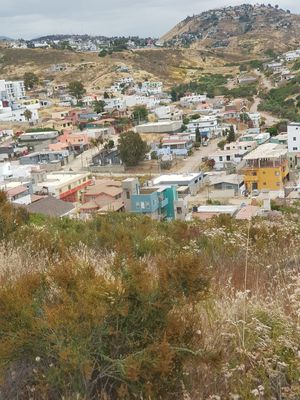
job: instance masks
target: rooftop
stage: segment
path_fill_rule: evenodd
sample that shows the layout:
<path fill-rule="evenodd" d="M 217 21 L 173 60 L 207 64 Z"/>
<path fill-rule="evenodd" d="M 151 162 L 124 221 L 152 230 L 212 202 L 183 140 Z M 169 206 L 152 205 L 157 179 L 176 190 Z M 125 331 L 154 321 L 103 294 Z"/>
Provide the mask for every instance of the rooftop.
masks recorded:
<path fill-rule="evenodd" d="M 249 160 L 268 159 L 276 159 L 282 157 L 284 157 L 287 153 L 287 149 L 285 146 L 276 144 L 274 143 L 266 143 L 259 146 L 254 150 L 244 157 L 245 160 Z"/>
<path fill-rule="evenodd" d="M 52 217 L 61 217 L 71 212 L 75 208 L 73 203 L 63 201 L 55 198 L 51 196 L 48 196 L 26 206 L 27 211 L 30 213 L 34 213 L 43 214 Z"/>
<path fill-rule="evenodd" d="M 198 178 L 203 174 L 199 173 L 187 173 L 185 174 L 170 174 L 162 175 L 153 179 L 153 184 L 156 185 L 162 183 L 172 183 L 183 182 L 188 183 Z"/>

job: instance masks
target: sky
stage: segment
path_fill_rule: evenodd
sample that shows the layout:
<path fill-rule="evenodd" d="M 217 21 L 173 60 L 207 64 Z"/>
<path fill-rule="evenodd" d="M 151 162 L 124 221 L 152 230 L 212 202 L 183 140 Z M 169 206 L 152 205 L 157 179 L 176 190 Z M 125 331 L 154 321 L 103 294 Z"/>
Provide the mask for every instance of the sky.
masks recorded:
<path fill-rule="evenodd" d="M 9 0 L 1 2 L 0 23 L 0 36 L 29 39 L 50 34 L 83 34 L 111 36 L 124 36 L 159 37 L 189 15 L 198 14 L 209 9 L 226 6 L 232 6 L 245 3 L 254 4 L 263 2 L 258 0 L 248 1 L 230 0 L 112 0 Z M 264 3 L 278 4 L 280 8 L 287 9 L 300 14 L 300 0 L 279 0 L 275 3 L 269 0 Z"/>

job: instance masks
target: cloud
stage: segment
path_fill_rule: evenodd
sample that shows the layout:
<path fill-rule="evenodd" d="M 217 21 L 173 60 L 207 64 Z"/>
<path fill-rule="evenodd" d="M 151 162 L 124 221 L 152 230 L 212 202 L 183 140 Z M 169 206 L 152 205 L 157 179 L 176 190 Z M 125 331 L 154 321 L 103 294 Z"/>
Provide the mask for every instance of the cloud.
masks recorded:
<path fill-rule="evenodd" d="M 45 2 L 38 0 L 10 0 L 1 5 L 0 26 L 0 35 L 9 36 L 17 38 L 22 37 L 27 39 L 47 34 L 70 33 L 102 35 L 108 36 L 119 35 L 125 35 L 154 36 L 159 37 L 188 15 L 197 14 L 205 10 L 222 6 L 242 4 L 244 0 L 215 0 L 212 4 L 211 0 L 191 0 L 187 1 L 177 0 L 92 0 L 53 0 Z M 294 12 L 300 12 L 299 0 L 284 0 L 278 3 L 281 8 L 290 9 Z M 258 1 L 252 0 L 247 2 L 254 4 Z"/>

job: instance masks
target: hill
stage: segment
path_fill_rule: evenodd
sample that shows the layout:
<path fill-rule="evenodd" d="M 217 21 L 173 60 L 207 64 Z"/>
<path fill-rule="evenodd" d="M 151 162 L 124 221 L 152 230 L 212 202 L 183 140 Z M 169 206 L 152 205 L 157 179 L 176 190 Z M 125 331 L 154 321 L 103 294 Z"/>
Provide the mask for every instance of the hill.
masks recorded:
<path fill-rule="evenodd" d="M 6 79 L 21 78 L 25 72 L 34 72 L 42 79 L 52 79 L 56 82 L 69 82 L 75 79 L 81 80 L 88 90 L 94 90 L 111 84 L 125 74 L 118 72 L 118 67 L 126 65 L 129 69 L 130 73 L 137 82 L 145 79 L 162 80 L 167 87 L 196 78 L 201 73 L 230 73 L 234 72 L 235 67 L 225 68 L 226 58 L 220 58 L 209 50 L 177 49 L 145 49 L 117 52 L 103 58 L 94 53 L 88 52 L 75 52 L 66 50 L 44 49 L 20 49 L 0 48 L 0 74 Z M 51 67 L 55 64 L 64 64 L 68 64 L 69 68 L 62 72 L 52 72 Z M 228 62 L 236 59 L 229 58 Z"/>
<path fill-rule="evenodd" d="M 222 8 L 207 11 L 200 14 L 188 17 L 177 25 L 160 39 L 160 42 L 170 46 L 174 46 L 187 47 L 224 49 L 231 52 L 237 52 L 243 54 L 262 54 L 268 50 L 283 51 L 299 46 L 300 38 L 300 15 L 293 14 L 288 10 L 282 10 L 278 6 L 272 7 L 273 6 L 243 4 L 239 6 Z"/>
<path fill-rule="evenodd" d="M 251 221 L 238 221 L 225 216 L 208 221 L 180 222 L 157 222 L 143 216 L 112 213 L 83 222 L 78 220 L 46 218 L 38 215 L 28 216 L 22 208 L 13 209 L 0 191 L 0 399 L 90 400 L 161 399 L 168 400 L 241 399 L 299 399 L 300 360 L 299 355 L 299 248 L 300 242 L 299 205 L 293 208 L 293 214 L 265 219 L 258 218 Z"/>

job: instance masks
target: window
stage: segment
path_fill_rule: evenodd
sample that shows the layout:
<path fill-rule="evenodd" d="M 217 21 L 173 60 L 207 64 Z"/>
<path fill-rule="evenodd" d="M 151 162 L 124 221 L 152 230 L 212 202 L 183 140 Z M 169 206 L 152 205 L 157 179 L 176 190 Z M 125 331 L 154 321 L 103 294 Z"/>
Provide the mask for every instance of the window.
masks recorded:
<path fill-rule="evenodd" d="M 71 190 L 71 185 L 68 185 L 68 190 Z"/>
<path fill-rule="evenodd" d="M 130 199 L 131 195 L 130 197 L 130 192 L 128 191 L 126 191 L 126 199 Z"/>
<path fill-rule="evenodd" d="M 221 156 L 219 156 L 219 161 L 223 161 L 223 157 Z"/>
<path fill-rule="evenodd" d="M 293 151 L 297 151 L 299 149 L 297 147 L 293 147 Z"/>
<path fill-rule="evenodd" d="M 140 209 L 140 203 L 138 202 L 136 202 L 136 209 Z"/>
<path fill-rule="evenodd" d="M 226 157 L 227 162 L 228 161 L 230 161 L 230 156 L 228 154 Z"/>
<path fill-rule="evenodd" d="M 145 209 L 145 203 L 143 202 L 139 203 L 141 204 L 141 209 Z"/>

